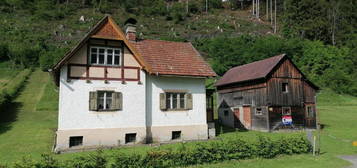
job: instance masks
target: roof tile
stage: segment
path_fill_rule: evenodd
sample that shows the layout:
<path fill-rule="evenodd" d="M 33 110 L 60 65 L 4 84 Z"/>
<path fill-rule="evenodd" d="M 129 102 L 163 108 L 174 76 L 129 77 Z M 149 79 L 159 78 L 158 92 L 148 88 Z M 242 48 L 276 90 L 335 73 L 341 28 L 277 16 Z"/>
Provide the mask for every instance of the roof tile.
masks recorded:
<path fill-rule="evenodd" d="M 195 76 L 199 76 L 212 77 L 217 75 L 215 73 L 207 63 L 196 50 L 191 43 L 178 42 L 174 42 L 158 40 L 139 40 L 141 41 L 131 42 L 142 56 L 147 63 L 151 65 L 152 71 L 153 73 L 157 73 L 163 75 L 172 75 Z"/>

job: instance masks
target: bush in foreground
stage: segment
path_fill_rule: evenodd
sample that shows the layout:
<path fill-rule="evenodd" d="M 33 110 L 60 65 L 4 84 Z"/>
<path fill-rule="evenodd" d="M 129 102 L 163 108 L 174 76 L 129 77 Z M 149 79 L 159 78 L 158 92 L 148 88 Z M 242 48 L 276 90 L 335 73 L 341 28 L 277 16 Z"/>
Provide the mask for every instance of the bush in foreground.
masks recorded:
<path fill-rule="evenodd" d="M 86 156 L 80 156 L 68 161 L 61 162 L 48 155 L 43 155 L 41 160 L 36 162 L 31 160 L 25 159 L 15 164 L 15 168 L 66 168 L 64 167 L 86 168 L 161 168 L 185 166 L 209 163 L 215 163 L 227 160 L 237 160 L 257 158 L 273 158 L 279 155 L 287 155 L 307 153 L 311 151 L 311 146 L 307 140 L 301 136 L 297 136 L 293 137 L 283 138 L 276 140 L 272 140 L 265 137 L 259 137 L 257 142 L 249 142 L 241 139 L 227 140 L 220 140 L 183 144 L 177 149 L 169 148 L 152 150 L 144 154 L 123 154 L 115 153 L 108 155 L 104 155 L 103 151 L 101 150 Z"/>

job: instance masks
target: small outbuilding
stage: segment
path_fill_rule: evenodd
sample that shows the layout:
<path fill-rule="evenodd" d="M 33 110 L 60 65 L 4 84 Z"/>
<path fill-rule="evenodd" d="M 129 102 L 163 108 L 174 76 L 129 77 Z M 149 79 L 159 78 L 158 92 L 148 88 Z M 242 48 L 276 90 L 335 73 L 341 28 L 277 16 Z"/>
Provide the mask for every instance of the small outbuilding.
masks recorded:
<path fill-rule="evenodd" d="M 224 125 L 236 128 L 244 128 L 250 130 L 254 130 L 271 131 L 286 128 L 316 128 L 316 92 L 320 89 L 308 80 L 287 55 L 283 54 L 277 56 L 235 67 L 227 71 L 224 75 L 215 85 L 218 92 L 218 100 L 219 106 L 218 113 L 219 119 Z"/>

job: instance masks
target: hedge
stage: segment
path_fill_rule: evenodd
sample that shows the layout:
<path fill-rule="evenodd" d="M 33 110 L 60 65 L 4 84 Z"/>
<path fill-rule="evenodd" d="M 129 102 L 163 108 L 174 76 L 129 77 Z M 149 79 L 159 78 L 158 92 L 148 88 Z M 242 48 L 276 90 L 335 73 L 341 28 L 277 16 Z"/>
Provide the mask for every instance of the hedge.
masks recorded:
<path fill-rule="evenodd" d="M 5 87 L 0 90 L 0 106 L 1 106 L 8 103 L 14 98 L 15 98 L 17 94 L 24 85 L 27 79 L 31 72 L 31 70 L 27 69 L 26 69 L 22 71 L 17 75 L 12 80 L 7 83 Z"/>
<path fill-rule="evenodd" d="M 105 155 L 102 150 L 98 150 L 97 152 L 84 156 L 77 157 L 71 160 L 63 161 L 62 162 L 55 159 L 50 155 L 43 155 L 41 161 L 36 161 L 25 159 L 14 164 L 13 167 L 18 168 L 102 168 L 161 168 L 185 166 L 209 163 L 215 163 L 227 160 L 236 160 L 258 158 L 273 158 L 279 155 L 286 155 L 299 154 L 311 152 L 311 146 L 308 141 L 301 135 L 297 136 L 281 138 L 282 139 L 274 140 L 264 137 L 259 137 L 258 141 L 250 142 L 241 139 L 227 140 L 218 140 L 184 144 L 179 149 L 170 148 L 160 149 L 155 149 L 150 151 L 145 154 L 126 154 L 114 153 Z"/>

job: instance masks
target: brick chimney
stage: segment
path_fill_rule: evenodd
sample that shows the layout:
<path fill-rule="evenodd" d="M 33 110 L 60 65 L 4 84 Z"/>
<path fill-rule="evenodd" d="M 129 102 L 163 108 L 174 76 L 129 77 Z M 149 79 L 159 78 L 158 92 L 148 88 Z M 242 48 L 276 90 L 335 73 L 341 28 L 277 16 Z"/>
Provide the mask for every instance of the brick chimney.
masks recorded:
<path fill-rule="evenodd" d="M 128 24 L 124 27 L 126 27 L 125 34 L 126 32 L 126 38 L 130 41 L 136 41 L 136 25 L 132 24 Z"/>

